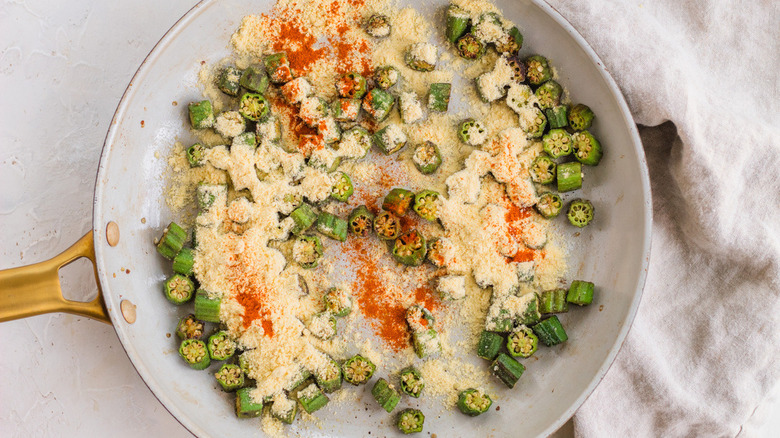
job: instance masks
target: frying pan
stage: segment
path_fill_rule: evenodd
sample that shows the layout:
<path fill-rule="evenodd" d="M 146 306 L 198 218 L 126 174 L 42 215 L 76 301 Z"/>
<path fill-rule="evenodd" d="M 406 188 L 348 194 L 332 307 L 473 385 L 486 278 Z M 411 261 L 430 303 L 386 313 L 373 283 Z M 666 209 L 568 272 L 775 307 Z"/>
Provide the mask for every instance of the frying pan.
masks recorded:
<path fill-rule="evenodd" d="M 96 181 L 92 230 L 66 251 L 48 261 L 0 272 L 0 322 L 53 311 L 83 315 L 112 324 L 133 365 L 159 400 L 186 427 L 197 436 L 262 436 L 256 420 L 237 421 L 228 397 L 215 389 L 212 375 L 188 371 L 176 355 L 174 342 L 165 336 L 175 324 L 179 313 L 159 293 L 160 283 L 167 274 L 168 265 L 156 255 L 152 241 L 174 216 L 165 206 L 167 156 L 175 139 L 189 141 L 185 125 L 186 103 L 200 98 L 196 75 L 201 61 L 215 62 L 229 54 L 228 40 L 244 15 L 270 10 L 271 1 L 202 1 L 175 24 L 144 61 L 122 97 L 105 140 Z M 551 58 L 574 100 L 588 103 L 598 116 L 596 133 L 605 146 L 605 156 L 597 170 L 588 172 L 582 196 L 594 202 L 598 218 L 576 238 L 571 228 L 561 228 L 571 242 L 568 278 L 590 279 L 599 286 L 595 305 L 567 315 L 567 327 L 571 340 L 559 347 L 541 350 L 515 390 L 498 395 L 501 412 L 472 419 L 430 404 L 427 431 L 444 436 L 458 436 L 477 427 L 488 436 L 545 436 L 556 430 L 575 412 L 607 371 L 629 329 L 639 303 L 649 258 L 651 221 L 651 199 L 645 159 L 633 121 L 622 95 L 599 59 L 577 32 L 545 2 L 528 0 L 496 0 L 504 15 L 521 26 L 528 47 Z M 300 433 L 307 436 L 366 436 L 368 431 L 395 434 L 386 424 L 387 416 L 362 407 L 368 393 L 360 393 L 361 401 L 345 416 L 346 407 L 328 407 L 319 412 L 324 428 L 309 427 Z M 87 304 L 63 299 L 58 276 L 59 268 L 83 256 L 91 260 L 100 286 L 97 298 Z M 438 1 L 414 6 L 421 14 L 438 19 L 446 2 Z M 132 266 L 137 275 L 111 276 L 124 266 Z"/>

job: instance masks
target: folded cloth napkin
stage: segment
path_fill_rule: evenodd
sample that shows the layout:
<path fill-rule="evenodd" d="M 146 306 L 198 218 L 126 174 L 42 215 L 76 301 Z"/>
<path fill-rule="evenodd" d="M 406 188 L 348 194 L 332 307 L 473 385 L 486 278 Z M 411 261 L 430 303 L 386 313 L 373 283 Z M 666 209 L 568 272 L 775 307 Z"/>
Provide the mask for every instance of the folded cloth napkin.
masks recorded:
<path fill-rule="evenodd" d="M 651 436 L 737 436 L 758 405 L 771 392 L 780 374 L 780 155 L 780 98 L 778 91 L 780 60 L 780 7 L 775 0 L 751 1 L 713 0 L 576 1 L 550 0 L 551 5 L 573 24 L 597 52 L 623 92 L 638 125 L 649 165 L 653 196 L 654 220 L 650 267 L 638 315 L 620 353 L 604 379 L 574 417 L 575 435 L 584 437 Z"/>

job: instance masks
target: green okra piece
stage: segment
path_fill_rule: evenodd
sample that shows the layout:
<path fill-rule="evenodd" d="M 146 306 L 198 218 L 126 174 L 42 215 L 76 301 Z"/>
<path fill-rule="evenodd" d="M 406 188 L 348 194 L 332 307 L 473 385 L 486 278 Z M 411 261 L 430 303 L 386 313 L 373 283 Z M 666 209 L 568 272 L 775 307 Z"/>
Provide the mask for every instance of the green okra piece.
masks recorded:
<path fill-rule="evenodd" d="M 313 315 L 308 328 L 312 335 L 322 340 L 329 340 L 336 336 L 337 332 L 337 321 L 334 315 L 326 311 Z"/>
<path fill-rule="evenodd" d="M 595 116 L 592 110 L 587 105 L 581 104 L 577 104 L 569 111 L 568 118 L 569 125 L 576 131 L 581 131 L 588 130 L 591 126 Z"/>
<path fill-rule="evenodd" d="M 177 224 L 172 221 L 163 231 L 162 235 L 156 243 L 157 251 L 164 257 L 172 260 L 182 249 L 187 238 L 187 234 L 185 230 Z"/>
<path fill-rule="evenodd" d="M 567 295 L 567 289 L 558 289 L 543 291 L 540 295 L 540 312 L 543 314 L 563 313 L 568 312 Z"/>
<path fill-rule="evenodd" d="M 495 48 L 499 53 L 510 54 L 515 54 L 522 48 L 523 40 L 523 36 L 517 27 L 512 27 L 497 41 L 495 43 Z"/>
<path fill-rule="evenodd" d="M 312 269 L 317 267 L 320 259 L 323 254 L 323 248 L 319 237 L 315 235 L 299 235 L 296 239 L 293 246 L 293 260 L 305 269 Z"/>
<path fill-rule="evenodd" d="M 321 212 L 318 217 L 316 224 L 317 231 L 329 238 L 343 242 L 346 240 L 347 236 L 348 226 L 347 221 L 332 214 L 325 212 Z"/>
<path fill-rule="evenodd" d="M 488 331 L 502 333 L 507 333 L 511 331 L 514 326 L 514 322 L 512 316 L 508 310 L 502 307 L 500 302 L 494 300 L 491 304 L 488 313 L 494 315 L 487 318 L 485 327 Z M 494 308 L 498 308 L 497 312 L 494 311 Z"/>
<path fill-rule="evenodd" d="M 428 103 L 428 107 L 431 111 L 440 112 L 446 112 L 449 106 L 451 91 L 451 84 L 447 83 L 433 83 L 429 85 Z"/>
<path fill-rule="evenodd" d="M 552 71 L 549 65 L 547 58 L 541 55 L 532 55 L 525 59 L 528 82 L 532 85 L 540 85 L 552 79 Z"/>
<path fill-rule="evenodd" d="M 257 141 L 255 133 L 251 132 L 244 132 L 234 137 L 232 143 L 231 147 L 245 147 L 249 149 L 255 149 L 257 145 Z"/>
<path fill-rule="evenodd" d="M 338 171 L 331 174 L 331 177 L 334 182 L 331 191 L 331 198 L 341 202 L 347 202 L 349 198 L 354 192 L 354 188 L 350 177 L 346 173 Z"/>
<path fill-rule="evenodd" d="M 269 82 L 268 76 L 263 66 L 259 65 L 251 65 L 244 70 L 240 77 L 239 84 L 244 88 L 254 93 L 264 94 L 268 88 Z"/>
<path fill-rule="evenodd" d="M 572 134 L 572 145 L 574 152 L 574 156 L 576 160 L 584 164 L 593 166 L 598 165 L 602 157 L 602 149 L 599 141 L 588 131 L 582 131 Z"/>
<path fill-rule="evenodd" d="M 434 173 L 442 164 L 442 159 L 441 154 L 437 145 L 430 141 L 427 141 L 416 146 L 412 159 L 412 160 L 417 168 L 421 173 L 426 175 Z"/>
<path fill-rule="evenodd" d="M 283 388 L 283 389 L 289 393 L 294 391 L 296 388 L 301 389 L 300 387 L 312 376 L 311 372 L 306 368 L 298 364 L 298 373 L 291 377 L 295 377 L 287 383 Z"/>
<path fill-rule="evenodd" d="M 335 287 L 331 287 L 323 298 L 325 310 L 336 317 L 343 317 L 348 315 L 352 311 L 353 299 L 345 290 Z"/>
<path fill-rule="evenodd" d="M 179 354 L 190 367 L 197 370 L 201 370 L 207 368 L 210 363 L 210 359 L 206 345 L 204 342 L 198 339 L 186 339 L 181 342 L 178 351 Z"/>
<path fill-rule="evenodd" d="M 316 127 L 319 135 L 321 136 L 325 144 L 331 145 L 337 142 L 341 139 L 341 128 L 339 124 L 334 117 L 325 117 L 318 122 Z"/>
<path fill-rule="evenodd" d="M 203 321 L 217 323 L 221 321 L 219 316 L 221 307 L 221 300 L 218 298 L 209 298 L 208 293 L 202 289 L 197 289 L 194 302 L 194 312 L 196 319 Z"/>
<path fill-rule="evenodd" d="M 480 389 L 470 388 L 460 392 L 458 397 L 457 406 L 462 413 L 471 416 L 477 416 L 487 411 L 492 406 L 492 399 Z"/>
<path fill-rule="evenodd" d="M 354 71 L 341 75 L 336 81 L 336 89 L 340 97 L 352 99 L 361 99 L 365 94 L 367 90 L 367 82 L 364 76 Z"/>
<path fill-rule="evenodd" d="M 568 110 L 568 105 L 557 105 L 552 107 L 545 110 L 545 113 L 549 124 L 552 129 L 559 128 L 565 128 L 568 124 L 567 118 Z"/>
<path fill-rule="evenodd" d="M 506 346 L 508 351 L 511 356 L 516 357 L 528 358 L 534 354 L 538 347 L 538 338 L 530 328 L 524 325 L 520 325 L 513 330 L 508 336 Z"/>
<path fill-rule="evenodd" d="M 437 267 L 444 267 L 444 258 L 442 252 L 443 251 L 441 239 L 437 238 L 433 238 L 427 242 L 427 252 L 426 259 L 432 264 Z"/>
<path fill-rule="evenodd" d="M 194 282 L 182 274 L 176 274 L 164 281 L 164 293 L 167 300 L 176 305 L 180 305 L 189 301 L 193 296 L 195 289 Z"/>
<path fill-rule="evenodd" d="M 339 149 L 344 144 L 353 142 L 363 151 L 362 155 L 354 157 L 352 158 L 361 158 L 366 156 L 372 145 L 372 141 L 371 136 L 367 130 L 361 126 L 356 126 L 346 131 L 342 136 L 342 140 L 339 144 Z"/>
<path fill-rule="evenodd" d="M 434 327 L 435 323 L 435 319 L 431 312 L 423 306 L 418 304 L 408 307 L 405 318 L 412 331 L 421 331 Z"/>
<path fill-rule="evenodd" d="M 556 170 L 557 166 L 551 157 L 545 154 L 541 154 L 535 158 L 530 167 L 529 171 L 532 181 L 541 184 L 549 184 L 555 181 L 556 175 Z"/>
<path fill-rule="evenodd" d="M 189 339 L 199 339 L 202 337 L 204 328 L 204 323 L 196 318 L 194 314 L 188 314 L 180 319 L 177 325 L 176 334 L 178 338 L 182 340 Z"/>
<path fill-rule="evenodd" d="M 416 230 L 410 230 L 401 234 L 395 241 L 392 250 L 392 255 L 395 260 L 400 263 L 407 266 L 419 266 L 424 262 L 427 249 L 426 242 L 424 236 Z"/>
<path fill-rule="evenodd" d="M 439 196 L 438 192 L 430 190 L 424 190 L 414 195 L 414 199 L 413 210 L 421 217 L 429 221 L 435 221 L 438 216 L 438 206 L 437 202 Z"/>
<path fill-rule="evenodd" d="M 425 386 L 425 383 L 422 375 L 417 368 L 413 366 L 409 366 L 401 370 L 399 377 L 400 379 L 400 385 L 401 391 L 410 396 L 415 398 L 419 398 Z"/>
<path fill-rule="evenodd" d="M 413 347 L 416 354 L 420 359 L 433 356 L 441 352 L 441 344 L 436 330 L 431 328 L 426 330 L 412 332 Z"/>
<path fill-rule="evenodd" d="M 454 44 L 462 35 L 466 33 L 470 21 L 470 17 L 468 13 L 457 5 L 450 4 L 446 13 L 446 26 L 445 33 L 447 40 Z"/>
<path fill-rule="evenodd" d="M 348 218 L 349 231 L 359 237 L 365 237 L 370 234 L 373 226 L 374 216 L 365 205 L 361 205 L 352 210 Z"/>
<path fill-rule="evenodd" d="M 307 203 L 303 203 L 290 213 L 290 217 L 294 220 L 294 225 L 291 231 L 295 236 L 299 235 L 310 228 L 316 221 L 318 216 L 317 212 Z"/>
<path fill-rule="evenodd" d="M 401 228 L 400 218 L 388 211 L 382 211 L 375 217 L 373 225 L 376 233 L 380 240 L 394 240 L 399 236 Z"/>
<path fill-rule="evenodd" d="M 271 403 L 270 410 L 272 417 L 286 424 L 292 424 L 297 414 L 298 408 L 298 404 L 289 400 L 286 396 L 282 396 L 283 398 L 278 399 L 274 398 L 273 402 Z"/>
<path fill-rule="evenodd" d="M 209 356 L 213 360 L 226 360 L 233 356 L 236 348 L 235 342 L 231 339 L 226 331 L 219 331 L 209 337 L 207 344 Z"/>
<path fill-rule="evenodd" d="M 342 382 L 342 373 L 341 368 L 337 362 L 331 359 L 327 367 L 317 370 L 314 375 L 317 385 L 326 393 L 331 393 L 341 388 Z"/>
<path fill-rule="evenodd" d="M 266 99 L 261 94 L 251 93 L 244 93 L 240 100 L 239 113 L 246 119 L 250 121 L 257 121 L 264 120 L 269 114 L 270 110 L 270 106 Z"/>
<path fill-rule="evenodd" d="M 591 304 L 593 300 L 594 288 L 594 283 L 580 280 L 574 280 L 570 286 L 566 298 L 567 302 L 581 306 L 583 306 Z"/>
<path fill-rule="evenodd" d="M 394 188 L 384 197 L 382 205 L 382 209 L 393 213 L 399 216 L 403 216 L 413 204 L 414 200 L 414 193 L 409 190 L 401 188 Z"/>
<path fill-rule="evenodd" d="M 401 76 L 399 71 L 396 67 L 387 65 L 377 68 L 374 75 L 374 79 L 377 86 L 382 89 L 386 90 L 397 84 Z"/>
<path fill-rule="evenodd" d="M 559 105 L 563 90 L 559 83 L 553 80 L 548 80 L 537 88 L 534 94 L 537 98 L 537 101 L 541 109 L 546 110 Z M 549 115 L 548 116 L 548 122 L 550 122 Z"/>
<path fill-rule="evenodd" d="M 337 122 L 353 122 L 357 121 L 359 114 L 362 102 L 360 99 L 341 98 L 334 100 L 331 104 L 331 113 Z"/>
<path fill-rule="evenodd" d="M 395 100 L 393 96 L 380 88 L 373 88 L 367 93 L 363 99 L 363 108 L 375 121 L 380 122 L 387 118 L 395 104 Z"/>
<path fill-rule="evenodd" d="M 582 172 L 581 163 L 577 162 L 570 162 L 566 163 L 562 163 L 557 166 L 556 179 L 557 177 L 557 187 L 559 192 L 563 192 L 575 190 L 581 188 L 582 184 Z"/>
<path fill-rule="evenodd" d="M 203 166 L 206 162 L 205 155 L 205 148 L 201 143 L 196 143 L 187 149 L 186 154 L 189 163 L 191 168 Z"/>
<path fill-rule="evenodd" d="M 242 75 L 242 71 L 233 66 L 228 66 L 222 69 L 218 78 L 217 86 L 222 92 L 231 96 L 237 96 L 240 90 L 240 79 Z"/>
<path fill-rule="evenodd" d="M 376 366 L 368 359 L 358 354 L 346 360 L 342 366 L 342 373 L 344 380 L 353 385 L 357 386 L 361 384 L 365 384 L 372 376 L 376 369 Z"/>
<path fill-rule="evenodd" d="M 435 46 L 429 43 L 413 43 L 405 53 L 404 60 L 408 67 L 414 70 L 424 72 L 429 72 L 434 70 L 438 57 L 438 51 Z"/>
<path fill-rule="evenodd" d="M 476 60 L 482 57 L 486 50 L 486 45 L 471 33 L 467 33 L 458 38 L 455 44 L 456 50 L 459 56 L 465 59 L 472 60 Z"/>
<path fill-rule="evenodd" d="M 563 129 L 551 129 L 548 133 L 543 136 L 543 150 L 553 158 L 559 158 L 565 156 L 570 155 L 572 151 L 572 137 Z"/>
<path fill-rule="evenodd" d="M 174 257 L 172 266 L 174 272 L 182 275 L 187 276 L 191 275 L 193 271 L 194 261 L 194 251 L 190 248 L 182 248 L 176 256 Z"/>
<path fill-rule="evenodd" d="M 461 141 L 472 146 L 481 146 L 487 139 L 487 129 L 482 122 L 472 119 L 467 119 L 460 123 L 458 130 L 458 135 Z"/>
<path fill-rule="evenodd" d="M 282 137 L 282 129 L 281 121 L 276 115 L 270 115 L 265 120 L 259 121 L 256 125 L 256 139 L 259 141 L 265 141 L 273 143 L 279 143 Z"/>
<path fill-rule="evenodd" d="M 402 433 L 407 434 L 422 432 L 425 418 L 424 414 L 419 410 L 411 408 L 407 408 L 400 412 L 397 419 L 397 427 Z"/>
<path fill-rule="evenodd" d="M 375 38 L 384 38 L 389 36 L 392 28 L 389 17 L 382 14 L 373 14 L 368 19 L 364 25 L 364 29 L 367 34 Z"/>
<path fill-rule="evenodd" d="M 379 405 L 381 407 L 388 413 L 392 412 L 400 401 L 400 396 L 393 385 L 383 378 L 379 378 L 375 383 L 372 389 L 372 395 Z"/>
<path fill-rule="evenodd" d="M 386 155 L 390 155 L 402 149 L 406 144 L 408 139 L 402 128 L 397 124 L 391 123 L 378 131 L 373 136 L 374 144 Z"/>
<path fill-rule="evenodd" d="M 266 57 L 264 61 L 265 67 L 272 83 L 277 84 L 285 83 L 293 79 L 292 73 L 287 55 L 285 52 L 279 52 Z"/>
<path fill-rule="evenodd" d="M 235 402 L 236 414 L 238 418 L 253 418 L 261 415 L 263 407 L 263 403 L 258 403 L 254 402 L 250 394 L 256 388 L 239 388 L 236 393 L 236 400 Z"/>
<path fill-rule="evenodd" d="M 194 129 L 202 129 L 211 127 L 214 125 L 215 119 L 211 102 L 207 99 L 202 101 L 189 103 L 188 107 L 189 117 L 191 125 Z"/>
<path fill-rule="evenodd" d="M 521 128 L 526 134 L 532 138 L 542 138 L 547 124 L 547 119 L 543 112 L 538 107 L 533 107 L 531 110 L 531 116 L 528 120 L 521 117 Z"/>
<path fill-rule="evenodd" d="M 253 372 L 254 368 L 247 354 L 248 352 L 253 350 L 245 351 L 238 356 L 238 365 L 244 374 L 246 380 L 250 380 L 250 374 Z"/>
<path fill-rule="evenodd" d="M 311 383 L 303 389 L 297 392 L 297 397 L 298 401 L 306 412 L 310 414 L 324 407 L 329 401 L 329 399 L 315 383 Z"/>
<path fill-rule="evenodd" d="M 245 382 L 244 373 L 238 365 L 232 364 L 223 364 L 215 374 L 215 378 L 225 392 L 233 392 L 243 387 Z"/>
<path fill-rule="evenodd" d="M 522 324 L 529 325 L 537 323 L 541 319 L 541 314 L 539 310 L 539 298 L 536 293 L 532 293 L 524 300 L 525 307 L 521 309 L 518 309 L 515 320 L 517 324 Z"/>
<path fill-rule="evenodd" d="M 504 341 L 502 334 L 484 330 L 481 334 L 477 346 L 477 355 L 482 358 L 491 361 L 495 359 L 499 352 Z"/>
<path fill-rule="evenodd" d="M 513 388 L 525 370 L 525 367 L 515 359 L 501 352 L 493 362 L 491 368 L 494 375 L 496 375 L 504 384 L 510 388 Z"/>
<path fill-rule="evenodd" d="M 568 337 L 556 314 L 543 320 L 532 327 L 534 332 L 540 340 L 547 346 L 553 346 L 566 341 Z"/>

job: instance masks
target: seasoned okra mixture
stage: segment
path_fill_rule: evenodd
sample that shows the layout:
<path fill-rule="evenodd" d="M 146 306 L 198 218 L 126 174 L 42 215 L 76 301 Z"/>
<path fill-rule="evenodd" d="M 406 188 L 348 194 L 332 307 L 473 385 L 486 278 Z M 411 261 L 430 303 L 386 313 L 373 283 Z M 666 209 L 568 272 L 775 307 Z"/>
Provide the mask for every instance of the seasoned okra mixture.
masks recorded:
<path fill-rule="evenodd" d="M 410 8 L 398 9 L 384 0 L 280 0 L 269 13 L 245 17 L 231 40 L 234 55 L 200 70 L 203 98 L 187 106 L 191 140 L 177 142 L 169 159 L 171 171 L 167 203 L 179 219 L 168 226 L 156 243 L 160 254 L 173 261 L 173 274 L 162 286 L 166 299 L 182 308 L 176 332 L 180 357 L 193 369 L 208 369 L 224 391 L 233 393 L 237 417 L 262 417 L 259 423 L 269 435 L 284 434 L 285 425 L 330 405 L 357 403 L 352 385 L 371 385 L 376 404 L 404 434 L 436 429 L 435 415 L 424 426 L 426 398 L 474 417 L 487 412 L 495 399 L 507 399 L 516 385 L 538 348 L 552 347 L 568 340 L 563 324 L 570 305 L 583 306 L 593 302 L 594 283 L 566 278 L 566 246 L 561 229 L 587 226 L 595 217 L 592 203 L 577 197 L 586 168 L 598 165 L 603 151 L 590 129 L 596 117 L 586 104 L 574 103 L 558 81 L 554 61 L 532 51 L 533 41 L 523 41 L 522 23 L 511 23 L 491 2 L 458 0 L 442 11 L 443 22 L 435 22 Z"/>

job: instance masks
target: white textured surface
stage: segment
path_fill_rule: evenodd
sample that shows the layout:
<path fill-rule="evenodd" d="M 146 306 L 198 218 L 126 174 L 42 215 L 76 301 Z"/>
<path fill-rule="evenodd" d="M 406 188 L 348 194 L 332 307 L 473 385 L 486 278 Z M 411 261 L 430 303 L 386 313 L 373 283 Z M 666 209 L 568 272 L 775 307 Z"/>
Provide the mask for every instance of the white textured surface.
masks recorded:
<path fill-rule="evenodd" d="M 38 0 L 23 2 L 4 2 L 0 8 L 0 183 L 0 269 L 38 262 L 62 251 L 89 229 L 93 185 L 102 143 L 116 105 L 138 64 L 163 34 L 195 1 L 167 1 L 103 2 Z M 154 398 L 133 369 L 110 326 L 70 315 L 46 315 L 0 324 L 0 339 L 5 351 L 0 357 L 0 436 L 101 436 L 133 437 L 142 435 L 176 437 L 189 435 Z M 593 44 L 598 54 L 619 52 L 619 39 L 597 39 L 609 26 L 586 20 L 599 13 L 591 7 L 567 7 L 557 0 L 554 4 Z M 606 60 L 624 91 L 633 93 L 637 100 L 628 99 L 639 122 L 655 124 L 674 116 L 673 112 L 653 118 L 639 98 L 643 90 L 626 86 L 628 70 L 617 69 Z M 742 427 L 742 434 L 769 436 L 780 428 L 778 423 L 761 426 L 759 418 L 780 419 L 776 402 L 764 402 L 756 408 L 757 415 Z M 77 269 L 75 274 L 67 274 L 65 287 L 73 298 L 84 298 L 92 292 L 91 270 Z M 674 141 L 674 133 L 662 128 L 657 134 L 643 129 L 646 146 L 653 138 L 661 144 Z M 659 271 L 652 272 L 647 286 L 661 288 L 671 284 Z M 672 30 L 684 36 L 696 30 L 696 23 L 679 21 Z M 662 254 L 673 245 L 668 239 L 654 239 L 654 254 Z M 651 164 L 663 168 L 666 149 L 650 154 Z M 767 82 L 770 94 L 763 97 L 777 102 L 777 87 Z M 654 187 L 669 175 L 656 169 Z M 656 200 L 656 212 L 671 206 Z M 676 153 L 687 149 L 676 139 Z M 778 67 L 777 52 L 768 59 Z M 740 277 L 726 279 L 732 284 L 739 284 Z M 778 10 L 768 2 L 764 2 L 770 12 Z M 730 367 L 727 373 L 740 371 Z"/>

